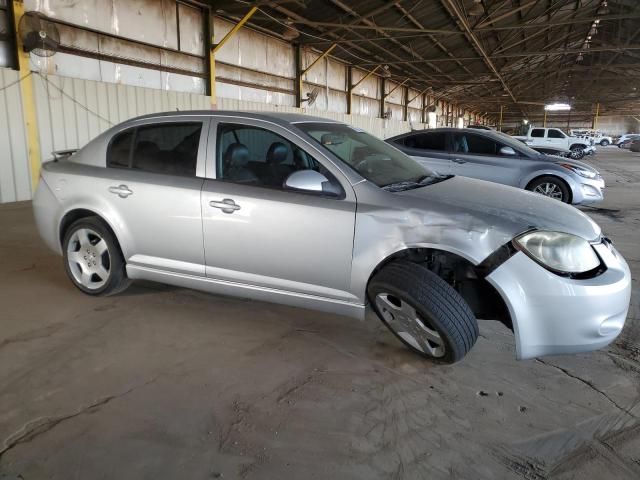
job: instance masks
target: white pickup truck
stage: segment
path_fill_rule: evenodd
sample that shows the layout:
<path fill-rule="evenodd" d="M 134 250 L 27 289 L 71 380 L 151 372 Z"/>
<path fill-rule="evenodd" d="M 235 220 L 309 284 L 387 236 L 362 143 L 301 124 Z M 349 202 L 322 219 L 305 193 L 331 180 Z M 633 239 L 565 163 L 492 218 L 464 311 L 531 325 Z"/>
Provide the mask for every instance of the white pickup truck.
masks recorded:
<path fill-rule="evenodd" d="M 593 139 L 594 144 L 600 145 L 604 147 L 613 144 L 613 138 L 605 134 L 599 130 L 587 129 L 573 129 L 569 132 L 572 137 L 575 137 L 589 139 Z"/>
<path fill-rule="evenodd" d="M 580 159 L 586 155 L 595 153 L 595 148 L 588 139 L 567 136 L 562 130 L 555 128 L 530 127 L 526 136 L 513 136 L 518 139 L 533 147 L 542 147 L 549 146 L 567 149 L 571 151 L 571 158 L 576 159 Z"/>

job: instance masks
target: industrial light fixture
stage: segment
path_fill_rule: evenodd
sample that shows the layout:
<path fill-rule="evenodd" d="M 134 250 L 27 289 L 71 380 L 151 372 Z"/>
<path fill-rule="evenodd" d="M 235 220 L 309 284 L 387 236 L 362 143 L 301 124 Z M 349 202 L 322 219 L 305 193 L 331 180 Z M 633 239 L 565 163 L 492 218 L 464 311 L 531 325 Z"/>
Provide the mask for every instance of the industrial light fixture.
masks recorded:
<path fill-rule="evenodd" d="M 577 57 L 577 61 L 580 62 L 584 60 L 584 57 L 582 53 L 580 52 Z"/>
<path fill-rule="evenodd" d="M 608 4 L 607 0 L 605 0 L 600 4 L 602 5 L 598 8 L 597 13 L 599 15 L 606 15 L 609 13 Z"/>
<path fill-rule="evenodd" d="M 467 12 L 469 16 L 480 16 L 484 14 L 485 12 L 484 8 L 482 4 L 482 0 L 474 0 L 474 1 L 473 5 L 469 8 Z"/>
<path fill-rule="evenodd" d="M 529 123 L 528 119 L 523 119 L 523 124 L 526 125 Z"/>
<path fill-rule="evenodd" d="M 565 103 L 553 103 L 545 105 L 544 110 L 549 111 L 567 111 L 571 110 L 571 106 L 569 104 Z"/>

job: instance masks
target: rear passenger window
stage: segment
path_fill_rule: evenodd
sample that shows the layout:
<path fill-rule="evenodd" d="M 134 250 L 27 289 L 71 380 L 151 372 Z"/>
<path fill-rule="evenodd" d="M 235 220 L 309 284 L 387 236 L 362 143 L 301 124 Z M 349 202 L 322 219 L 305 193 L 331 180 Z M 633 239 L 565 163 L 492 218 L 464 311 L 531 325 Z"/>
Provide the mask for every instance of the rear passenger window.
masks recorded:
<path fill-rule="evenodd" d="M 544 129 L 533 129 L 531 132 L 531 137 L 539 138 L 543 138 L 544 136 Z"/>
<path fill-rule="evenodd" d="M 134 131 L 136 129 L 130 129 L 116 135 L 109 145 L 107 155 L 107 166 L 117 168 L 128 168 L 129 166 L 131 148 Z"/>
<path fill-rule="evenodd" d="M 411 135 L 404 138 L 404 145 L 409 148 L 422 149 L 441 151 L 446 151 L 446 133 L 442 132 L 434 132 L 432 133 L 423 133 Z"/>
<path fill-rule="evenodd" d="M 184 176 L 195 176 L 198 148 L 202 124 L 198 123 L 166 123 L 149 126 L 139 127 L 136 132 L 132 160 L 132 168 L 148 172 Z"/>

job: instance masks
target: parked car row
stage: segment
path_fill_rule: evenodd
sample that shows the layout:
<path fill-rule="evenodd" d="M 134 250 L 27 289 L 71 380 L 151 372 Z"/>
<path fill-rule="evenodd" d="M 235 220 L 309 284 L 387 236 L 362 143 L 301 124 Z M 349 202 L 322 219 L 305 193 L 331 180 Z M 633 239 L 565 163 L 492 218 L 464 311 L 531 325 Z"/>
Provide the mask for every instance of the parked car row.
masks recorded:
<path fill-rule="evenodd" d="M 616 145 L 621 148 L 625 148 L 623 145 L 630 143 L 630 140 L 638 139 L 640 138 L 640 134 L 632 133 L 627 133 L 629 134 L 624 134 L 618 137 L 615 142 Z"/>
<path fill-rule="evenodd" d="M 45 244 L 62 256 L 70 282 L 89 295 L 109 295 L 123 291 L 133 279 L 143 279 L 218 293 L 331 312 L 362 319 L 370 307 L 397 338 L 415 353 L 449 364 L 466 356 L 478 337 L 478 317 L 503 321 L 514 333 L 518 359 L 599 349 L 613 341 L 623 328 L 630 302 L 631 277 L 628 265 L 594 221 L 575 208 L 552 199 L 575 203 L 601 200 L 604 183 L 596 170 L 580 162 L 539 154 L 517 140 L 496 132 L 466 129 L 441 129 L 404 134 L 384 142 L 351 125 L 297 114 L 200 111 L 156 114 L 129 120 L 106 131 L 77 152 L 44 163 L 33 202 L 36 224 Z M 541 195 L 495 183 L 524 187 Z"/>
<path fill-rule="evenodd" d="M 624 149 L 629 149 L 631 148 L 631 144 L 635 141 L 639 141 L 640 139 L 640 134 L 625 134 L 627 135 L 623 135 L 618 139 L 617 144 L 618 147 Z"/>

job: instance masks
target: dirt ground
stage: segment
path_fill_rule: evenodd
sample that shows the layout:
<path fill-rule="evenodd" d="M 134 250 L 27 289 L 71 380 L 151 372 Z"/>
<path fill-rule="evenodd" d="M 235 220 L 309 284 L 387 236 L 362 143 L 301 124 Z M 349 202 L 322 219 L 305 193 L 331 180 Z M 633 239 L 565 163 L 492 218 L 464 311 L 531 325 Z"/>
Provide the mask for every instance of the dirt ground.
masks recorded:
<path fill-rule="evenodd" d="M 95 299 L 78 292 L 65 277 L 60 258 L 48 251 L 37 238 L 29 203 L 0 205 L 0 479 L 9 479 L 313 479 L 519 479 L 640 479 L 640 155 L 608 146 L 588 161 L 600 168 L 607 182 L 606 201 L 598 208 L 583 208 L 601 225 L 627 259 L 634 275 L 634 294 L 626 328 L 614 346 L 594 353 L 519 362 L 514 359 L 514 340 L 510 331 L 497 322 L 481 322 L 481 336 L 472 352 L 460 364 L 438 367 L 411 354 L 372 317 L 364 322 L 299 309 L 221 297 L 153 284 L 137 284 L 121 296 Z"/>

